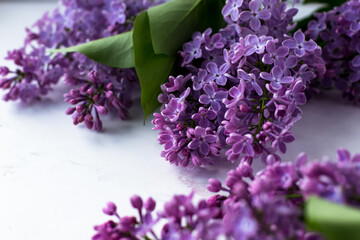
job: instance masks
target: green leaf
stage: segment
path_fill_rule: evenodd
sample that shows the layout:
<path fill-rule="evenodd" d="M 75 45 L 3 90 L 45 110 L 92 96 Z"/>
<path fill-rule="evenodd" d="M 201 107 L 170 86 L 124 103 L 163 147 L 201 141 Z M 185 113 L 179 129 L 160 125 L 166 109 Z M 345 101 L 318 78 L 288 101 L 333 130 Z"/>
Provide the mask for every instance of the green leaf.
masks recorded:
<path fill-rule="evenodd" d="M 156 54 L 165 54 L 171 56 L 175 56 L 184 43 L 191 40 L 191 35 L 196 31 L 203 31 L 210 26 L 215 32 L 225 24 L 221 11 L 224 1 L 220 0 L 174 0 L 163 4 L 153 7 L 148 10 L 148 14 L 150 23 L 150 31 L 154 49 Z"/>
<path fill-rule="evenodd" d="M 319 232 L 325 236 L 329 240 L 360 240 L 360 211 L 359 209 L 326 201 L 316 197 L 310 197 L 307 201 L 305 207 L 305 217 L 306 223 L 309 229 L 315 231 Z"/>
<path fill-rule="evenodd" d="M 121 34 L 88 42 L 83 44 L 78 45 L 66 48 L 54 50 L 50 52 L 59 53 L 78 52 L 83 54 L 97 62 L 111 67 L 124 68 L 130 68 L 135 67 L 134 60 L 133 46 L 132 37 L 132 30 Z"/>
<path fill-rule="evenodd" d="M 144 12 L 136 17 L 134 25 L 133 35 L 133 39 L 136 71 L 140 81 L 141 89 L 141 103 L 144 110 L 144 122 L 146 117 L 155 111 L 160 105 L 157 99 L 158 96 L 161 91 L 160 86 L 162 84 L 167 80 L 173 69 L 176 57 L 164 55 L 165 54 L 155 54 L 151 40 L 149 20 L 147 12 Z"/>

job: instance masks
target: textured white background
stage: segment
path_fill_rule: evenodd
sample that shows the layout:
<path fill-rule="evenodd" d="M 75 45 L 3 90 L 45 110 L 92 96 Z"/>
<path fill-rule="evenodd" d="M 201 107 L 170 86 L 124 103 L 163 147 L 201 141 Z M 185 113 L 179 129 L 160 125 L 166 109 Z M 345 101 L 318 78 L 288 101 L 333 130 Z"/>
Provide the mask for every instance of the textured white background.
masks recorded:
<path fill-rule="evenodd" d="M 146 197 L 154 195 L 161 205 L 175 193 L 188 193 L 193 190 L 201 197 L 209 196 L 205 189 L 208 177 L 218 177 L 223 179 L 227 170 L 235 166 L 228 163 L 222 163 L 211 169 L 201 169 L 189 171 L 173 167 L 159 157 L 162 147 L 157 144 L 157 133 L 151 130 L 152 126 L 148 120 L 146 127 L 142 127 L 142 112 L 138 103 L 132 110 L 132 119 L 123 122 L 110 118 L 104 120 L 105 132 L 99 134 L 80 127 L 73 126 L 70 118 L 64 114 L 67 104 L 63 103 L 62 95 L 67 89 L 63 86 L 58 86 L 52 94 L 39 103 L 26 107 L 18 103 L 0 103 L 0 238 L 6 240 L 34 239 L 38 240 L 89 239 L 93 233 L 92 226 L 107 219 L 100 211 L 107 201 L 112 200 L 118 204 L 121 215 L 134 212 L 130 207 L 128 198 L 136 193 Z M 316 97 L 303 108 L 303 118 L 293 129 L 297 140 L 290 145 L 284 159 L 291 160 L 300 152 L 307 151 L 310 157 L 320 157 L 325 154 L 334 157 L 339 146 L 350 148 L 353 153 L 359 151 L 360 121 L 360 108 L 350 105 L 335 92 L 329 92 Z M 7 50 L 20 47 L 25 36 L 24 27 L 29 26 L 46 11 L 54 7 L 56 3 L 21 3 L 0 1 L 0 65 L 7 63 L 3 60 Z M 302 9 L 302 13 L 310 13 L 312 8 Z"/>

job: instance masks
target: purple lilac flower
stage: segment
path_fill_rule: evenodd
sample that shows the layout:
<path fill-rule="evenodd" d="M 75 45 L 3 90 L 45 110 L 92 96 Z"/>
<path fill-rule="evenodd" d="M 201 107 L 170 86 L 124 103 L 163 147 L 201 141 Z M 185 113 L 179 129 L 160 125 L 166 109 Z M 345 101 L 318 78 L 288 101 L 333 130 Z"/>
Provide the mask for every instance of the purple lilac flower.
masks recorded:
<path fill-rule="evenodd" d="M 251 168 L 251 158 L 247 158 L 240 162 L 238 167 L 228 172 L 225 184 L 216 179 L 209 179 L 208 191 L 218 194 L 206 200 L 201 199 L 197 202 L 194 201 L 194 193 L 187 195 L 175 195 L 170 201 L 166 202 L 163 208 L 155 213 L 156 202 L 151 198 L 144 202 L 139 196 L 132 197 L 130 201 L 137 214 L 136 216 L 120 216 L 115 203 L 109 202 L 102 212 L 113 217 L 117 220 L 107 222 L 94 228 L 96 233 L 92 239 L 97 240 L 118 240 L 126 238 L 135 239 L 183 239 L 194 240 L 207 239 L 212 240 L 225 238 L 246 240 L 263 239 L 324 240 L 320 234 L 308 230 L 304 222 L 304 203 L 309 196 L 316 196 L 328 201 L 360 208 L 360 167 L 360 153 L 352 157 L 346 149 L 338 149 L 338 162 L 327 160 L 320 161 L 316 160 L 307 163 L 307 156 L 302 152 L 294 162 L 284 162 L 274 161 L 263 170 L 255 174 Z"/>
<path fill-rule="evenodd" d="M 360 10 L 360 2 L 357 0 L 349 0 L 342 5 L 334 8 L 334 9 L 327 12 L 315 14 L 316 19 L 309 22 L 305 35 L 322 44 L 322 56 L 326 64 L 327 70 L 323 79 L 320 83 L 325 88 L 335 87 L 343 91 L 343 96 L 356 104 L 360 104 L 360 90 L 359 85 L 360 77 L 360 73 L 359 69 L 360 65 L 360 26 L 359 22 Z"/>
<path fill-rule="evenodd" d="M 122 119 L 127 118 L 133 92 L 139 90 L 138 80 L 134 69 L 125 69 L 121 70 L 104 66 L 88 59 L 83 55 L 76 53 L 58 54 L 48 55 L 46 51 L 56 48 L 66 47 L 117 34 L 130 30 L 133 25 L 133 19 L 138 13 L 161 1 L 144 1 L 128 0 L 124 1 L 108 0 L 85 1 L 73 0 L 63 0 L 60 7 L 51 12 L 47 13 L 30 28 L 26 29 L 27 35 L 23 48 L 9 52 L 7 58 L 18 66 L 16 70 L 10 70 L 4 67 L 0 67 L 0 75 L 4 77 L 0 82 L 0 87 L 8 92 L 2 98 L 7 101 L 19 99 L 24 102 L 29 102 L 40 99 L 51 91 L 53 86 L 63 79 L 65 83 L 73 86 L 73 91 L 66 95 L 65 101 L 75 106 L 67 110 L 66 114 L 73 114 L 74 124 L 84 122 L 89 129 L 102 130 L 102 125 L 99 115 L 104 115 L 108 112 L 116 112 Z"/>
<path fill-rule="evenodd" d="M 185 78 L 181 75 L 176 77 L 171 76 L 168 83 L 163 84 L 159 100 L 162 104 L 161 114 L 154 114 L 154 129 L 159 131 L 159 143 L 166 146 L 161 154 L 170 163 L 183 166 L 192 165 L 201 166 L 212 163 L 223 149 L 229 161 L 234 162 L 240 158 L 261 158 L 265 164 L 279 158 L 276 151 L 285 152 L 287 143 L 294 141 L 294 136 L 289 132 L 294 123 L 300 119 L 301 111 L 298 106 L 306 103 L 305 91 L 313 80 L 322 77 L 325 67 L 321 57 L 321 51 L 314 41 L 305 41 L 303 32 L 298 31 L 293 38 L 288 32 L 293 15 L 297 11 L 287 10 L 285 5 L 276 1 L 265 1 L 262 6 L 258 0 L 238 2 L 228 0 L 223 12 L 228 23 L 227 27 L 211 35 L 212 31 L 208 29 L 203 33 L 194 33 L 192 41 L 184 44 L 183 51 L 179 51 L 182 58 L 183 73 L 187 74 Z M 240 15 L 250 13 L 255 17 L 262 11 L 266 13 L 266 19 L 259 20 L 261 25 L 255 32 L 248 21 L 227 19 L 237 5 L 241 6 L 237 10 Z M 267 35 L 269 22 L 287 25 L 278 30 L 277 38 Z M 205 140 L 204 132 L 211 135 L 211 142 Z M 196 53 L 202 52 L 196 58 L 190 49 L 196 49 Z M 224 49 L 218 49 L 213 41 L 222 45 Z M 300 47 L 306 50 L 300 52 Z"/>

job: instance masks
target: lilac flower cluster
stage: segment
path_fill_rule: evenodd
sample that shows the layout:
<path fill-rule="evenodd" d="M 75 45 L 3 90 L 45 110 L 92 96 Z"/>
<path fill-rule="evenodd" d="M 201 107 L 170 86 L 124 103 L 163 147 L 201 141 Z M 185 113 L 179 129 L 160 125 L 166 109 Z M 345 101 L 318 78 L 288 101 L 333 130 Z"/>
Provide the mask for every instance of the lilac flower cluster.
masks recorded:
<path fill-rule="evenodd" d="M 322 46 L 323 51 L 322 55 L 328 69 L 324 78 L 321 84 L 326 88 L 334 86 L 343 91 L 344 96 L 352 101 L 356 104 L 360 104 L 360 30 L 360 1 L 356 0 L 350 0 L 328 12 L 320 13 L 315 14 L 316 19 L 309 22 L 306 35 L 315 40 Z"/>
<path fill-rule="evenodd" d="M 74 88 L 65 96 L 65 101 L 75 106 L 66 110 L 66 114 L 73 114 L 74 124 L 85 122 L 87 128 L 101 130 L 102 124 L 99 115 L 104 115 L 110 111 L 115 112 L 123 119 L 128 116 L 128 109 L 131 104 L 132 91 L 139 89 L 137 76 L 134 69 L 117 69 L 104 66 L 89 59 L 78 53 L 57 54 L 49 55 L 46 51 L 50 49 L 72 46 L 89 41 L 121 33 L 132 29 L 135 15 L 160 1 L 112 0 L 97 0 L 93 1 L 73 0 L 63 0 L 60 8 L 55 10 L 51 13 L 46 13 L 31 29 L 27 29 L 27 36 L 23 48 L 9 52 L 7 59 L 13 61 L 17 67 L 13 72 L 6 67 L 0 67 L 0 76 L 4 77 L 0 82 L 0 88 L 8 90 L 4 97 L 6 101 L 20 99 L 24 102 L 30 102 L 48 93 L 60 79 Z"/>
<path fill-rule="evenodd" d="M 222 12 L 228 23 L 227 27 L 214 34 L 209 29 L 202 33 L 193 33 L 192 41 L 184 44 L 181 53 L 184 74 L 176 77 L 171 76 L 168 82 L 161 86 L 162 92 L 158 99 L 162 104 L 161 113 L 155 113 L 153 122 L 155 130 L 160 130 L 158 138 L 160 144 L 164 145 L 163 157 L 171 163 L 183 166 L 200 166 L 208 164 L 220 154 L 221 150 L 229 148 L 226 152 L 228 160 L 233 162 L 241 158 L 254 158 L 260 156 L 265 163 L 271 163 L 280 159 L 276 152 L 286 153 L 286 144 L 293 141 L 294 137 L 289 130 L 300 117 L 299 105 L 306 104 L 305 89 L 312 79 L 323 77 L 325 66 L 321 56 L 321 48 L 312 40 L 306 40 L 302 31 L 297 31 L 293 37 L 286 35 L 291 28 L 292 18 L 298 10 L 292 8 L 286 11 L 286 3 L 280 1 L 254 0 L 248 1 L 228 0 Z"/>
<path fill-rule="evenodd" d="M 360 154 L 351 157 L 347 150 L 342 149 L 338 151 L 338 163 L 328 160 L 307 162 L 306 154 L 300 154 L 294 163 L 283 163 L 277 162 L 269 166 L 254 176 L 249 161 L 242 161 L 238 168 L 230 171 L 224 185 L 217 179 L 209 179 L 208 190 L 212 192 L 225 191 L 226 195 L 215 195 L 207 200 L 202 200 L 195 204 L 193 200 L 193 195 L 177 195 L 164 205 L 163 209 L 156 214 L 154 210 L 156 205 L 154 200 L 150 198 L 144 203 L 138 195 L 131 198 L 131 204 L 138 212 L 138 217 L 132 216 L 119 216 L 115 203 L 110 203 L 102 210 L 105 214 L 116 217 L 116 221 L 111 220 L 101 225 L 95 227 L 96 233 L 92 240 L 143 239 L 217 239 L 221 238 L 249 240 L 260 239 L 275 239 L 279 240 L 292 239 L 298 240 L 323 239 L 319 234 L 307 231 L 303 219 L 303 204 L 308 197 L 314 195 L 333 202 L 360 207 L 360 185 L 358 180 L 360 176 Z M 162 229 L 160 238 L 155 231 L 159 225 Z"/>

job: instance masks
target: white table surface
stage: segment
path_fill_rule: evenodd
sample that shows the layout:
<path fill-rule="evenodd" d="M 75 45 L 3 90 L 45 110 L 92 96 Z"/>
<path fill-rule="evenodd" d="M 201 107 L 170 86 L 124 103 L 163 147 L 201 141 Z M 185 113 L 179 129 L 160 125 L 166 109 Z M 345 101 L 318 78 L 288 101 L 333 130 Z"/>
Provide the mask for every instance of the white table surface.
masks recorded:
<path fill-rule="evenodd" d="M 41 102 L 26 107 L 16 102 L 7 103 L 0 101 L 0 239 L 9 240 L 21 240 L 25 239 L 36 240 L 90 239 L 94 232 L 92 227 L 106 220 L 101 210 L 107 201 L 111 200 L 117 203 L 122 215 L 136 212 L 131 209 L 128 198 L 135 194 L 139 194 L 145 197 L 155 196 L 160 206 L 175 193 L 188 193 L 195 190 L 198 197 L 208 197 L 205 187 L 209 176 L 224 179 L 226 171 L 235 166 L 228 163 L 220 163 L 214 168 L 189 171 L 172 166 L 159 156 L 162 147 L 157 142 L 157 132 L 152 131 L 152 126 L 149 119 L 145 127 L 142 126 L 142 112 L 138 103 L 133 109 L 131 121 L 119 121 L 115 119 L 104 119 L 105 133 L 97 133 L 82 127 L 74 127 L 70 117 L 63 114 L 68 105 L 63 102 L 62 96 L 67 87 L 59 86 L 55 91 Z M 328 92 L 315 98 L 303 108 L 303 118 L 293 129 L 297 140 L 288 146 L 288 152 L 283 159 L 292 160 L 300 152 L 305 151 L 313 158 L 327 154 L 332 157 L 336 157 L 336 148 L 345 147 L 354 152 L 359 151 L 360 127 L 360 108 L 351 105 L 342 99 L 338 93 Z M 56 3 L 30 3 L 0 2 L 0 65 L 7 63 L 3 60 L 7 50 L 19 47 L 25 37 L 24 27 L 30 25 L 46 11 L 54 7 Z M 258 169 L 260 164 L 255 164 Z"/>

